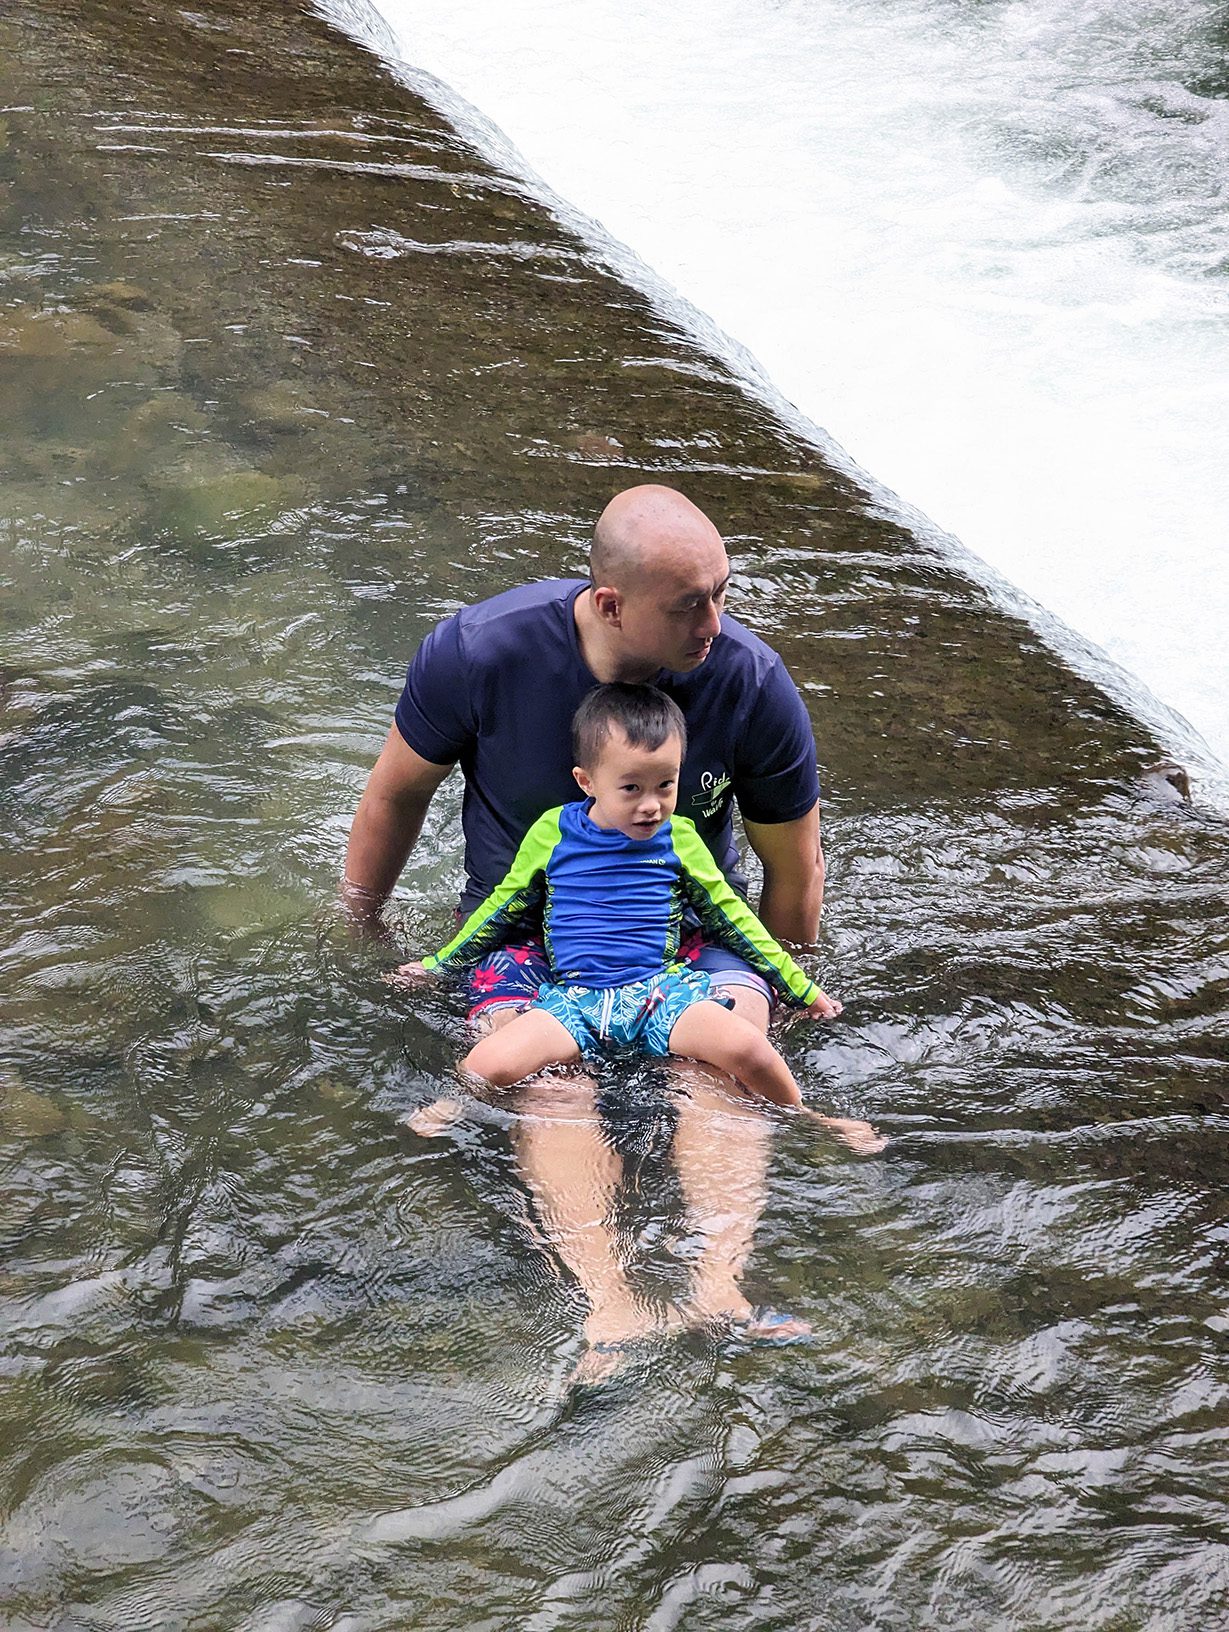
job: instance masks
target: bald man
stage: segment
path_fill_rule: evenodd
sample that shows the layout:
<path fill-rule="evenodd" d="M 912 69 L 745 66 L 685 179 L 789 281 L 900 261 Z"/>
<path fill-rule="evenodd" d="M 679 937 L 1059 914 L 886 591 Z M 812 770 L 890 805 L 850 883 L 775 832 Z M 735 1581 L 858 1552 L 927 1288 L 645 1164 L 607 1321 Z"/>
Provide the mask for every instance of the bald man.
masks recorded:
<path fill-rule="evenodd" d="M 677 701 L 688 721 L 689 745 L 677 810 L 691 819 L 736 890 L 747 893 L 731 826 L 735 801 L 765 876 L 758 914 L 776 938 L 803 944 L 815 938 L 824 891 L 815 746 L 807 712 L 778 655 L 724 612 L 730 569 L 721 535 L 703 512 L 673 488 L 645 484 L 616 495 L 597 522 L 587 580 L 552 580 L 509 591 L 448 617 L 427 636 L 409 668 L 394 723 L 358 807 L 349 842 L 343 890 L 349 909 L 360 919 L 376 921 L 420 832 L 429 802 L 455 763 L 466 777 L 462 813 L 467 881 L 459 906 L 468 913 L 507 871 L 522 837 L 543 810 L 579 797 L 571 772 L 570 720 L 582 697 L 600 681 L 653 681 Z M 548 974 L 540 949 L 530 942 L 495 954 L 476 969 L 469 990 L 471 1017 L 499 1022 L 527 1002 Z M 688 952 L 749 1020 L 766 1029 L 771 999 L 761 978 L 732 954 L 694 940 Z"/>

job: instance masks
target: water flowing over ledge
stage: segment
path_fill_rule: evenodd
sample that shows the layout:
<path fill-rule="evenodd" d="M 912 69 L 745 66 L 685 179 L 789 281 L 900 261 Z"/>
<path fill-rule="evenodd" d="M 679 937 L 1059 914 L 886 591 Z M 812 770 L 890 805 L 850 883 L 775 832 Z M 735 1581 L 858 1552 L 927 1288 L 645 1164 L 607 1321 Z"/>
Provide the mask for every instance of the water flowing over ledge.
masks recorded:
<path fill-rule="evenodd" d="M 1229 619 L 1229 582 L 1220 559 L 1229 488 L 1223 448 L 1229 427 L 1229 211 L 1223 159 L 1229 110 L 1213 74 L 1226 50 L 1220 9 L 1204 0 L 1163 14 L 1145 0 L 979 5 L 961 0 L 805 0 L 659 4 L 538 0 L 511 9 L 476 0 L 441 8 L 418 0 L 322 0 L 322 7 L 405 69 L 413 86 L 545 194 L 672 318 L 723 349 L 787 420 L 848 467 L 816 424 L 828 429 L 878 485 L 892 515 L 933 538 L 1072 661 L 1152 723 L 1176 752 L 1204 763 L 1221 799 L 1229 798 L 1229 668 L 1220 634 Z"/>

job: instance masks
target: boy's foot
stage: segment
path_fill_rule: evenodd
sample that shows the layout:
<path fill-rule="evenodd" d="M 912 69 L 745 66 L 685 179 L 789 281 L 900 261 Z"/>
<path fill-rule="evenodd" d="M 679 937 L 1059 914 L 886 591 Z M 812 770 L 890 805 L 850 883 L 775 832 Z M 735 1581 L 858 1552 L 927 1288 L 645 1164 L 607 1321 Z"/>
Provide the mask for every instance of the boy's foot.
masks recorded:
<path fill-rule="evenodd" d="M 441 1098 L 408 1114 L 402 1119 L 404 1124 L 421 1137 L 426 1138 L 438 1136 L 460 1119 L 463 1113 L 463 1106 L 459 1101 Z"/>
<path fill-rule="evenodd" d="M 882 1134 L 865 1120 L 828 1117 L 809 1109 L 806 1114 L 826 1128 L 828 1132 L 858 1154 L 869 1155 L 880 1153 L 889 1144 L 888 1136 Z"/>

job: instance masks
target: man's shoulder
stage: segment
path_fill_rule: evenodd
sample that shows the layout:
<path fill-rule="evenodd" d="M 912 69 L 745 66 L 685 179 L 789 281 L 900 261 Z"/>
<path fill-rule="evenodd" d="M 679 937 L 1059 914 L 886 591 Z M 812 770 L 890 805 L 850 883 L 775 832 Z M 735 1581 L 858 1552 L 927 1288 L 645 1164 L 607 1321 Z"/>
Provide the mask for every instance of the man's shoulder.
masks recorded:
<path fill-rule="evenodd" d="M 793 689 L 784 661 L 773 648 L 736 619 L 723 614 L 721 633 L 704 664 L 686 675 L 672 676 L 668 688 L 691 720 L 693 709 L 703 718 L 715 709 L 720 713 L 730 708 L 743 709 L 769 695 L 778 696 L 785 682 Z"/>
<path fill-rule="evenodd" d="M 781 667 L 782 660 L 777 652 L 765 641 L 736 619 L 726 614 L 722 618 L 721 637 L 714 647 L 711 657 L 719 657 L 721 665 L 736 673 L 758 678 L 769 670 Z"/>
<path fill-rule="evenodd" d="M 568 610 L 585 585 L 585 579 L 550 579 L 515 587 L 461 608 L 455 615 L 467 637 L 476 634 L 497 638 L 501 636 L 514 639 L 523 632 L 560 616 Z"/>

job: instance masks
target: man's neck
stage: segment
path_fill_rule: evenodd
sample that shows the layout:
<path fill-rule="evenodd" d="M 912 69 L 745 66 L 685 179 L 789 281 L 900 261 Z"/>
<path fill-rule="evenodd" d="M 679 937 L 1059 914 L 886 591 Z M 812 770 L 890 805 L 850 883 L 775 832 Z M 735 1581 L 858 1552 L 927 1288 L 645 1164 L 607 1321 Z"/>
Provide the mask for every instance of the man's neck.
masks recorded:
<path fill-rule="evenodd" d="M 583 661 L 599 683 L 626 682 L 641 682 L 653 679 L 659 671 L 659 667 L 628 666 L 593 606 L 591 589 L 586 589 L 575 599 L 573 613 L 579 648 Z"/>

